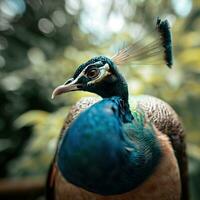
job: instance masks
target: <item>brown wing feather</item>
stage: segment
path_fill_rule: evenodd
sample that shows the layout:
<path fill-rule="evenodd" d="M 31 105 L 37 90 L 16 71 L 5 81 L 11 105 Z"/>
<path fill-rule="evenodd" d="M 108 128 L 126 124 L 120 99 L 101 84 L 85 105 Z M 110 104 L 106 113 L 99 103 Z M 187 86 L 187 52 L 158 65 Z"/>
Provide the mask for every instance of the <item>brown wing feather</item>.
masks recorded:
<path fill-rule="evenodd" d="M 54 200 L 54 193 L 55 185 L 55 181 L 57 174 L 58 171 L 57 171 L 54 161 L 53 161 L 50 166 L 49 171 L 47 176 L 46 187 L 45 196 L 47 200 Z"/>
<path fill-rule="evenodd" d="M 189 198 L 188 183 L 188 173 L 186 149 L 185 136 L 184 132 L 183 127 L 176 113 L 175 112 L 168 104 L 161 100 L 152 96 L 142 95 L 143 96 L 134 97 L 132 103 L 136 106 L 138 106 L 144 110 L 147 116 L 154 124 L 159 131 L 165 134 L 169 137 L 177 159 L 179 167 L 182 185 L 182 200 L 188 200 Z"/>

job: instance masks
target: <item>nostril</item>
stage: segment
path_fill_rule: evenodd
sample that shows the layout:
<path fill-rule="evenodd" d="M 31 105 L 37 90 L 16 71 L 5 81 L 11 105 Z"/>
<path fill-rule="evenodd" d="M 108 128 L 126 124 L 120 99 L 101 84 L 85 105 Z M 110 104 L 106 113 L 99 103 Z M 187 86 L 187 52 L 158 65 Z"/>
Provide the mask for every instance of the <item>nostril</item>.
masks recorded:
<path fill-rule="evenodd" d="M 67 80 L 64 84 L 65 85 L 69 84 L 70 83 L 75 79 L 71 78 Z"/>
<path fill-rule="evenodd" d="M 83 85 L 80 84 L 78 85 L 77 86 L 78 89 L 83 89 Z"/>

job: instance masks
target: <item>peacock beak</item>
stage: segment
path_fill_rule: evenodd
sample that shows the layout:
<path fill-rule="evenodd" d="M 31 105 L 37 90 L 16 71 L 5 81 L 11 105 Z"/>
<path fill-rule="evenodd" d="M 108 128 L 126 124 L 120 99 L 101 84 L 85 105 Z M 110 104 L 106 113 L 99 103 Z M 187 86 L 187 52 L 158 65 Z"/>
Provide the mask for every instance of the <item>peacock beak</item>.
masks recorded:
<path fill-rule="evenodd" d="M 60 95 L 64 93 L 68 93 L 67 92 L 80 90 L 81 86 L 81 84 L 79 83 L 75 83 L 77 82 L 76 78 L 74 81 L 74 79 L 70 79 L 62 85 L 59 86 L 55 88 L 52 94 L 52 97 L 50 98 L 54 99 L 56 95 L 57 96 Z"/>

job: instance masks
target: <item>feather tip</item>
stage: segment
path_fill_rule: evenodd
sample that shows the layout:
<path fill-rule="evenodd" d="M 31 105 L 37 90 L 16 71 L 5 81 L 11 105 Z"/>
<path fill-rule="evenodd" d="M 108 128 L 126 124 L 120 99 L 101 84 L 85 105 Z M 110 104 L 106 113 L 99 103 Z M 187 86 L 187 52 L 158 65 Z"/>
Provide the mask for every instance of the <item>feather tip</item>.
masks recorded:
<path fill-rule="evenodd" d="M 165 58 L 164 58 L 168 67 L 171 68 L 173 63 L 172 50 L 172 42 L 170 28 L 169 24 L 167 20 L 162 21 L 160 18 L 157 18 L 157 22 L 156 25 L 159 32 L 161 36 L 162 44 L 164 48 Z"/>

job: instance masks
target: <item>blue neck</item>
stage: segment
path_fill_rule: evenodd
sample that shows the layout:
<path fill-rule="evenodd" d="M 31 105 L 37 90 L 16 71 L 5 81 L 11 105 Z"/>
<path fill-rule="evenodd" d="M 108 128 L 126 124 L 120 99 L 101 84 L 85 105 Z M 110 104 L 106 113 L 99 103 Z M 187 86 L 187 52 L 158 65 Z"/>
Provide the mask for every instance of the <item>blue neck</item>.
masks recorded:
<path fill-rule="evenodd" d="M 144 181 L 147 177 L 151 175 L 160 160 L 161 154 L 160 146 L 155 136 L 154 129 L 144 120 L 144 116 L 137 114 L 134 118 L 133 122 L 124 123 L 123 114 L 121 111 L 121 99 L 118 97 L 114 97 L 102 100 L 80 114 L 79 116 L 70 126 L 61 142 L 57 158 L 57 164 L 64 178 L 73 184 L 92 192 L 104 195 L 112 195 L 127 192 L 135 188 Z"/>

